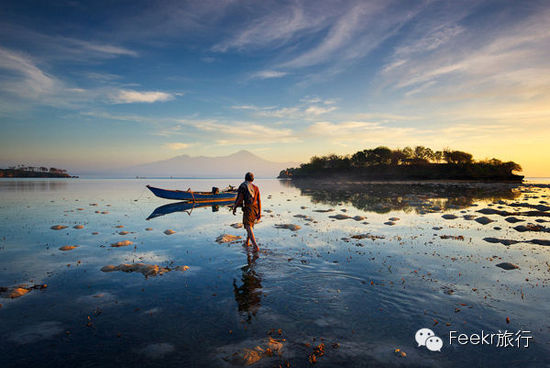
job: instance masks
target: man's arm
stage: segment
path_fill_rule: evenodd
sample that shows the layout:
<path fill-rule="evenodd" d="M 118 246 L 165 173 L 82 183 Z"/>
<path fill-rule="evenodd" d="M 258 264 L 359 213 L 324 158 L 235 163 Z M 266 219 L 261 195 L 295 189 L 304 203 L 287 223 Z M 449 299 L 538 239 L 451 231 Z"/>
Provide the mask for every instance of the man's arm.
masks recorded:
<path fill-rule="evenodd" d="M 235 216 L 236 212 L 236 210 L 240 205 L 241 207 L 244 198 L 243 194 L 240 190 L 239 192 L 235 202 L 233 206 L 233 213 Z"/>
<path fill-rule="evenodd" d="M 258 217 L 256 218 L 260 219 L 261 217 L 261 197 L 259 189 L 257 189 L 258 191 Z"/>

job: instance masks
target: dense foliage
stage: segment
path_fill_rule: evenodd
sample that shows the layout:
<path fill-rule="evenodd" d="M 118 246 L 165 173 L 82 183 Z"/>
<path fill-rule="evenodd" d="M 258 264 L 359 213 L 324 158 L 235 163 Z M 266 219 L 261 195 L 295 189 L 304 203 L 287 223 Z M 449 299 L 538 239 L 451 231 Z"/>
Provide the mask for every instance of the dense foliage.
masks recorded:
<path fill-rule="evenodd" d="M 355 175 L 374 177 L 378 174 L 388 178 L 399 176 L 398 172 L 405 173 L 407 177 L 434 179 L 449 178 L 488 178 L 495 177 L 502 178 L 507 176 L 516 177 L 512 172 L 522 170 L 521 166 L 514 162 L 503 162 L 495 158 L 488 160 L 474 161 L 472 154 L 461 151 L 446 149 L 442 151 L 435 151 L 427 147 L 419 146 L 414 148 L 408 147 L 393 150 L 385 146 L 381 146 L 376 148 L 359 151 L 351 155 L 341 155 L 332 154 L 324 156 L 313 156 L 308 163 L 301 164 L 299 168 L 289 168 L 280 172 L 279 178 L 307 177 L 324 175 L 334 173 L 345 173 Z"/>
<path fill-rule="evenodd" d="M 29 166 L 20 165 L 16 166 L 12 166 L 7 169 L 0 169 L 0 177 L 70 177 L 70 176 L 65 169 L 60 169 L 52 167 L 49 168 L 45 167 L 35 167 Z"/>

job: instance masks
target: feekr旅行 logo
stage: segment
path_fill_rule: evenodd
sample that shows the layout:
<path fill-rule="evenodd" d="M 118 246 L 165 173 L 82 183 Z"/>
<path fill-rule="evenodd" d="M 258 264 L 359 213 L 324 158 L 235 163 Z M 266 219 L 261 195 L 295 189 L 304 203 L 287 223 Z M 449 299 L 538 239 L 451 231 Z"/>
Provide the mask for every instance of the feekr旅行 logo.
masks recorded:
<path fill-rule="evenodd" d="M 418 344 L 418 347 L 425 346 L 428 350 L 433 351 L 438 351 L 440 352 L 443 345 L 443 341 L 440 337 L 436 336 L 434 332 L 427 328 L 422 328 L 417 331 L 415 335 L 415 339 Z"/>
<path fill-rule="evenodd" d="M 499 330 L 498 333 L 491 333 L 483 330 L 479 333 L 474 333 L 469 335 L 464 333 L 460 334 L 452 329 L 449 333 L 449 345 L 457 344 L 460 345 L 493 345 L 499 348 L 529 348 L 529 342 L 533 337 L 530 330 L 519 330 L 514 333 L 505 329 L 504 331 Z M 428 350 L 441 352 L 443 345 L 443 340 L 434 333 L 431 329 L 425 328 L 420 328 L 415 334 L 415 339 L 418 344 L 418 347 L 425 346 Z"/>

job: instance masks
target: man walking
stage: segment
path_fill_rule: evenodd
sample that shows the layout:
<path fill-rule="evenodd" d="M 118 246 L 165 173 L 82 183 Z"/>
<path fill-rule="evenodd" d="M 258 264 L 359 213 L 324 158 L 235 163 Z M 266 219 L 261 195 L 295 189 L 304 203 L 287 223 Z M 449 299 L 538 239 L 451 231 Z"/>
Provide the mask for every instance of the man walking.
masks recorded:
<path fill-rule="evenodd" d="M 243 225 L 247 232 L 247 238 L 245 244 L 248 247 L 251 240 L 255 252 L 259 250 L 254 234 L 253 228 L 256 221 L 260 220 L 261 216 L 261 201 L 259 188 L 256 185 L 252 184 L 254 177 L 253 173 L 249 172 L 245 174 L 245 181 L 239 186 L 236 200 L 233 207 L 233 213 L 235 216 L 237 207 L 243 206 Z"/>

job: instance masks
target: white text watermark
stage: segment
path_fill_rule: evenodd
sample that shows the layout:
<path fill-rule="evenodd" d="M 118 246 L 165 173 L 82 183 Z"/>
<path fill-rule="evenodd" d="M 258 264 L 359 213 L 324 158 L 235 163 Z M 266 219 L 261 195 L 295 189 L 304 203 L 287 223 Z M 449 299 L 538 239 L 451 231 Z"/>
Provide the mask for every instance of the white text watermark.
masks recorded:
<path fill-rule="evenodd" d="M 500 348 L 529 348 L 529 343 L 532 338 L 531 331 L 527 330 L 508 331 L 508 330 L 493 332 L 489 332 L 482 330 L 478 333 L 465 334 L 451 329 L 447 340 L 449 345 L 491 345 Z M 425 328 L 420 328 L 415 334 L 415 339 L 419 347 L 424 346 L 429 350 L 441 352 L 444 343 L 443 339 L 437 336 L 431 329 Z"/>

